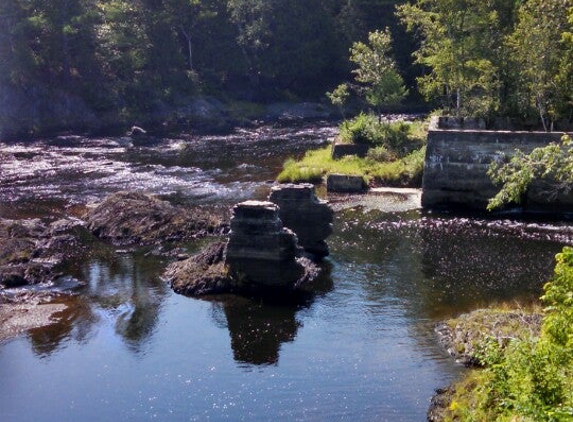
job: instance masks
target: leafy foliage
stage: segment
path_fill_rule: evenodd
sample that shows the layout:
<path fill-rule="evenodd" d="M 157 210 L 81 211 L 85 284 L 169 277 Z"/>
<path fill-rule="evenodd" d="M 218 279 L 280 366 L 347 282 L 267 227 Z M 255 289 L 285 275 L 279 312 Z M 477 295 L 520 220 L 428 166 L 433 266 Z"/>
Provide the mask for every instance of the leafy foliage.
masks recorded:
<path fill-rule="evenodd" d="M 506 50 L 503 43 L 505 35 L 512 27 L 512 22 L 505 17 L 510 15 L 515 2 L 504 0 L 485 1 L 451 0 L 419 0 L 414 4 L 405 4 L 398 7 L 398 15 L 410 31 L 419 31 L 423 41 L 414 56 L 416 62 L 429 68 L 430 72 L 418 79 L 420 91 L 428 99 L 438 99 L 444 108 L 457 115 L 487 116 L 498 111 L 500 107 L 500 96 L 504 82 L 502 76 L 506 59 Z"/>
<path fill-rule="evenodd" d="M 528 117 L 539 116 L 546 130 L 551 130 L 553 121 L 561 116 L 570 117 L 572 111 L 573 79 L 572 73 L 573 45 L 568 35 L 571 31 L 570 11 L 573 4 L 572 0 L 496 0 L 480 1 L 458 0 L 419 0 L 412 4 L 407 3 L 398 7 L 398 15 L 409 30 L 418 33 L 421 39 L 420 47 L 414 54 L 415 62 L 428 68 L 428 73 L 418 78 L 420 92 L 429 100 L 437 100 L 447 112 L 463 116 L 476 116 L 491 117 L 498 114 Z"/>
<path fill-rule="evenodd" d="M 383 146 L 399 158 L 413 150 L 421 147 L 424 139 L 425 134 L 421 134 L 415 131 L 421 123 L 415 123 L 395 122 L 391 123 L 385 122 L 381 122 L 375 116 L 368 114 L 362 113 L 352 119 L 343 121 L 340 126 L 339 140 L 344 143 L 349 143 L 366 144 L 372 147 Z"/>
<path fill-rule="evenodd" d="M 350 61 L 357 66 L 352 72 L 355 76 L 355 80 L 360 85 L 352 85 L 352 88 L 377 110 L 379 116 L 383 108 L 398 105 L 407 96 L 408 92 L 404 85 L 404 80 L 398 72 L 395 60 L 390 54 L 392 40 L 389 29 L 382 31 L 376 31 L 368 33 L 368 43 L 354 42 L 350 50 Z M 339 107 L 343 106 L 349 96 L 349 83 L 343 83 L 332 92 L 326 93 L 333 104 Z"/>
<path fill-rule="evenodd" d="M 519 11 L 519 22 L 509 40 L 513 59 L 519 69 L 518 82 L 516 89 L 519 104 L 522 110 L 532 108 L 537 111 L 545 130 L 552 130 L 553 122 L 560 117 L 566 116 L 571 110 L 573 95 L 573 78 L 571 74 L 573 70 L 573 45 L 567 42 L 567 34 L 571 34 L 573 22 L 568 19 L 568 14 L 573 7 L 573 0 L 529 0 L 523 4 Z"/>
<path fill-rule="evenodd" d="M 398 122 L 392 124 L 378 123 L 377 119 L 370 115 L 362 114 L 352 121 L 343 122 L 342 126 L 353 126 L 354 136 L 367 136 L 369 140 L 375 138 L 377 143 L 372 145 L 366 157 L 348 156 L 336 160 L 332 159 L 331 147 L 307 152 L 303 158 L 299 160 L 289 159 L 284 163 L 282 171 L 276 179 L 280 182 L 319 182 L 323 176 L 329 173 L 335 173 L 361 175 L 374 184 L 383 184 L 395 186 L 420 186 L 425 152 L 424 142 L 425 131 L 421 122 L 409 123 Z M 380 133 L 372 134 L 367 133 L 373 128 L 383 129 Z"/>
<path fill-rule="evenodd" d="M 505 349 L 501 349 L 497 342 L 489 342 L 481 351 L 482 362 L 487 366 L 484 370 L 472 374 L 457 386 L 457 391 L 448 410 L 445 420 L 532 421 L 564 421 L 573 419 L 573 255 L 573 248 L 566 246 L 558 256 L 553 279 L 543 287 L 545 292 L 541 299 L 546 306 L 540 337 L 512 341 Z M 462 387 L 470 390 L 462 391 Z"/>
<path fill-rule="evenodd" d="M 508 203 L 521 203 L 526 191 L 535 180 L 544 181 L 545 192 L 549 199 L 561 193 L 569 193 L 573 188 L 573 141 L 570 136 L 564 135 L 560 144 L 552 143 L 544 147 L 535 148 L 529 155 L 517 150 L 514 156 L 507 162 L 493 162 L 488 170 L 488 174 L 494 183 L 503 185 L 500 190 L 489 202 L 488 210 L 493 210 L 499 208 Z"/>
<path fill-rule="evenodd" d="M 358 67 L 352 71 L 355 75 L 355 80 L 363 85 L 362 90 L 368 103 L 380 111 L 381 108 L 399 104 L 404 99 L 407 94 L 402 78 L 397 71 L 395 61 L 390 55 L 390 51 L 392 39 L 389 30 L 387 29 L 383 31 L 377 31 L 371 32 L 368 36 L 368 44 L 360 42 L 354 43 L 351 49 L 350 61 L 355 63 Z"/>

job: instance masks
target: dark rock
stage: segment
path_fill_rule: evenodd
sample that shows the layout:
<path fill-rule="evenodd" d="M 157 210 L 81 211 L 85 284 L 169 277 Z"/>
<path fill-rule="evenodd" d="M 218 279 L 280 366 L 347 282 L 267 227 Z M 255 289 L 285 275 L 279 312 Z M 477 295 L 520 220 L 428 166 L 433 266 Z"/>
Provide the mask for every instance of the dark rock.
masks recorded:
<path fill-rule="evenodd" d="M 131 139 L 133 146 L 146 146 L 154 144 L 160 141 L 156 138 L 150 135 L 146 130 L 138 126 L 133 126 L 127 134 Z"/>
<path fill-rule="evenodd" d="M 169 283 L 173 290 L 177 293 L 189 296 L 197 296 L 228 293 L 233 291 L 234 285 L 233 280 L 229 275 L 224 263 L 224 255 L 226 247 L 226 242 L 218 242 L 211 245 L 200 253 L 186 260 L 172 263 L 167 269 L 164 276 Z"/>
<path fill-rule="evenodd" d="M 326 257 L 330 253 L 325 240 L 332 232 L 333 211 L 326 202 L 317 198 L 312 184 L 288 184 L 273 187 L 268 199 L 279 206 L 279 216 L 284 226 L 292 230 L 297 236 L 299 245 L 307 252 L 318 258 Z"/>
<path fill-rule="evenodd" d="M 81 249 L 80 234 L 77 229 L 83 225 L 79 220 L 69 219 L 60 220 L 47 226 L 36 219 L 30 220 L 10 220 L 0 219 L 0 286 L 8 288 L 34 284 L 51 282 L 60 275 L 54 269 L 65 259 L 77 254 Z"/>
<path fill-rule="evenodd" d="M 366 184 L 363 177 L 361 176 L 338 174 L 329 174 L 327 177 L 327 192 L 348 193 L 359 193 L 364 192 L 367 188 Z"/>
<path fill-rule="evenodd" d="M 444 417 L 444 412 L 447 411 L 451 403 L 453 395 L 455 391 L 452 387 L 448 387 L 444 388 L 439 388 L 435 390 L 435 393 L 431 400 L 429 408 L 427 415 L 427 422 L 439 422 L 443 421 Z"/>
<path fill-rule="evenodd" d="M 147 245 L 172 240 L 184 240 L 214 234 L 222 234 L 227 230 L 227 226 L 221 217 L 217 217 L 214 213 L 199 209 L 193 209 L 174 206 L 153 196 L 138 192 L 120 192 L 111 195 L 97 206 L 89 211 L 85 217 L 88 229 L 97 237 L 119 244 L 143 244 Z"/>
<path fill-rule="evenodd" d="M 366 157 L 370 148 L 370 145 L 364 143 L 360 144 L 351 144 L 341 143 L 335 139 L 332 145 L 331 155 L 332 159 L 336 160 L 346 156 L 351 156 Z"/>

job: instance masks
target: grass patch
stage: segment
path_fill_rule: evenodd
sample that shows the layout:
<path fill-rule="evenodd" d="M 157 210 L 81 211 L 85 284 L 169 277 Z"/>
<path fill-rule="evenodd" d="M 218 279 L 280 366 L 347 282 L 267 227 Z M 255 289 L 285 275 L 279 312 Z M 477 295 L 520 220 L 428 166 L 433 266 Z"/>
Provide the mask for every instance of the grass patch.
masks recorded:
<path fill-rule="evenodd" d="M 317 150 L 308 151 L 300 161 L 290 159 L 285 162 L 282 171 L 277 177 L 277 181 L 281 183 L 297 183 L 304 182 L 317 183 L 321 181 L 324 176 L 330 173 L 335 173 L 351 175 L 362 175 L 369 184 L 395 186 L 421 186 L 421 181 L 425 151 L 425 146 L 399 159 L 393 161 L 381 162 L 370 156 L 363 158 L 352 156 L 344 157 L 338 160 L 333 160 L 331 156 L 331 146 Z"/>
<path fill-rule="evenodd" d="M 332 173 L 351 175 L 361 175 L 367 184 L 379 186 L 421 187 L 425 150 L 425 143 L 428 126 L 427 122 L 411 122 L 380 123 L 376 117 L 369 115 L 362 114 L 353 119 L 343 122 L 340 127 L 339 141 L 345 142 L 366 143 L 370 148 L 366 157 L 347 156 L 336 160 L 332 159 L 330 146 L 318 150 L 308 151 L 300 161 L 290 159 L 285 162 L 282 170 L 276 180 L 281 183 L 297 183 L 304 182 L 317 183 L 321 181 L 325 175 Z"/>

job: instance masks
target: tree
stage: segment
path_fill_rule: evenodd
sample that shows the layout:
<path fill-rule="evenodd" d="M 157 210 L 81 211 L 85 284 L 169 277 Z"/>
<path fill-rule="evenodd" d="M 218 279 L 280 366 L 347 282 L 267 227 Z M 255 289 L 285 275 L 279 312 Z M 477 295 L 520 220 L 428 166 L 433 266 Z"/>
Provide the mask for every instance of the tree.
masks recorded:
<path fill-rule="evenodd" d="M 518 150 L 514 156 L 506 163 L 493 162 L 490 166 L 488 174 L 494 183 L 502 186 L 499 192 L 490 200 L 487 208 L 491 211 L 501 207 L 506 204 L 513 203 L 520 204 L 527 190 L 534 181 L 541 180 L 545 181 L 545 194 L 550 198 L 562 193 L 567 194 L 573 190 L 573 141 L 570 136 L 564 135 L 560 144 L 554 143 L 534 149 L 529 155 Z"/>
<path fill-rule="evenodd" d="M 500 103 L 505 82 L 503 69 L 508 58 L 504 47 L 505 36 L 512 30 L 513 11 L 518 0 L 419 0 L 414 4 L 405 4 L 397 7 L 397 14 L 410 31 L 417 30 L 421 38 L 420 47 L 414 54 L 415 62 L 428 68 L 429 73 L 419 78 L 418 83 L 421 93 L 429 100 L 438 99 L 446 110 L 458 115 L 488 116 L 498 111 L 504 105 Z"/>
<path fill-rule="evenodd" d="M 396 64 L 390 53 L 392 39 L 389 30 L 371 32 L 368 36 L 368 44 L 360 42 L 355 42 L 350 50 L 350 61 L 358 66 L 352 72 L 355 76 L 355 80 L 361 84 L 359 90 L 363 95 L 368 103 L 376 109 L 379 116 L 384 107 L 392 106 L 400 103 L 408 93 L 404 85 L 403 80 L 396 68 Z"/>
<path fill-rule="evenodd" d="M 337 87 L 331 92 L 327 92 L 326 94 L 329 99 L 333 105 L 338 107 L 344 120 L 345 117 L 344 110 L 344 105 L 348 99 L 350 95 L 348 84 L 344 83 Z"/>
<path fill-rule="evenodd" d="M 214 19 L 218 13 L 216 6 L 213 1 L 205 0 L 166 0 L 165 3 L 166 10 L 169 15 L 168 18 L 173 28 L 181 34 L 185 41 L 185 48 L 187 55 L 187 63 L 189 71 L 194 71 L 194 41 L 199 24 L 206 20 Z"/>
<path fill-rule="evenodd" d="M 519 22 L 510 40 L 514 60 L 520 70 L 519 79 L 518 99 L 523 113 L 527 114 L 529 108 L 535 108 L 546 132 L 553 129 L 553 123 L 559 118 L 565 116 L 569 117 L 573 111 L 572 103 L 573 95 L 573 79 L 572 75 L 573 45 L 570 41 L 573 23 L 570 18 L 570 14 L 573 7 L 573 0 L 529 0 L 519 9 Z"/>
<path fill-rule="evenodd" d="M 376 31 L 369 33 L 368 37 L 369 45 L 360 42 L 356 42 L 351 49 L 350 61 L 356 64 L 359 67 L 353 71 L 356 81 L 365 84 L 365 95 L 368 102 L 373 106 L 378 108 L 399 103 L 407 94 L 403 81 L 396 69 L 396 65 L 394 60 L 390 55 L 391 44 L 392 40 L 389 30 L 383 31 Z"/>
<path fill-rule="evenodd" d="M 251 84 L 255 86 L 259 84 L 262 63 L 260 59 L 261 52 L 268 47 L 268 39 L 270 35 L 270 29 L 268 21 L 271 14 L 272 7 L 271 1 L 259 0 L 229 0 L 228 5 L 231 21 L 236 25 L 238 34 L 237 41 L 249 66 L 249 77 Z"/>

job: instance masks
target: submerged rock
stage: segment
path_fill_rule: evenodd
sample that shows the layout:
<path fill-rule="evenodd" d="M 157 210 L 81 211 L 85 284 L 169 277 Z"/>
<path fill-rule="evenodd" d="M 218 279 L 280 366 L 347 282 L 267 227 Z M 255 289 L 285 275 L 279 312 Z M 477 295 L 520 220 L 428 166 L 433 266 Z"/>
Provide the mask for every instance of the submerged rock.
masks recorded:
<path fill-rule="evenodd" d="M 319 273 L 319 268 L 308 259 L 300 256 L 301 249 L 298 245 L 296 235 L 290 230 L 284 228 L 278 214 L 278 206 L 270 202 L 247 201 L 234 206 L 229 242 L 212 245 L 199 254 L 186 260 L 170 264 L 164 276 L 175 292 L 191 296 L 235 292 L 239 293 L 261 291 L 267 292 L 292 290 L 315 278 Z"/>
<path fill-rule="evenodd" d="M 323 258 L 329 254 L 329 250 L 325 240 L 332 232 L 333 211 L 326 202 L 316 198 L 313 184 L 287 184 L 273 187 L 268 199 L 279 206 L 279 216 L 284 226 L 292 230 L 297 236 L 299 245 L 307 252 L 318 258 Z"/>
<path fill-rule="evenodd" d="M 136 244 L 147 245 L 172 240 L 182 240 L 206 236 L 212 234 L 216 235 L 224 233 L 228 227 L 223 218 L 207 211 L 196 208 L 187 208 L 174 206 L 153 196 L 138 192 L 119 192 L 109 196 L 101 203 L 86 213 L 87 227 L 95 236 L 119 244 Z"/>

